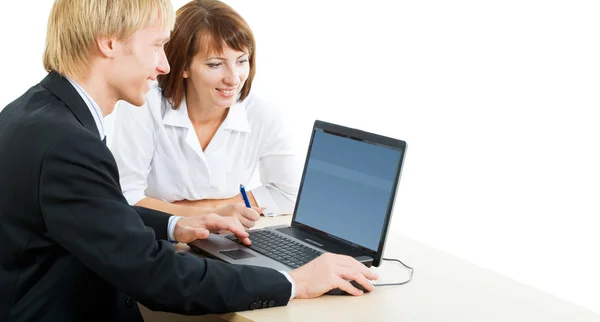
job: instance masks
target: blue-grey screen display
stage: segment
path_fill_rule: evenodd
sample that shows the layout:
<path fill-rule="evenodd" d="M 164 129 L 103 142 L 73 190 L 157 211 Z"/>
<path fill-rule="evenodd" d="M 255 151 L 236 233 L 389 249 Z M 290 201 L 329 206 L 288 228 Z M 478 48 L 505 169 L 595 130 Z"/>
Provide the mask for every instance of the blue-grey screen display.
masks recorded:
<path fill-rule="evenodd" d="M 377 250 L 396 174 L 397 167 L 401 156 L 401 151 L 394 149 L 330 134 L 317 129 L 314 135 L 311 152 L 296 213 L 296 221 L 375 251 Z"/>

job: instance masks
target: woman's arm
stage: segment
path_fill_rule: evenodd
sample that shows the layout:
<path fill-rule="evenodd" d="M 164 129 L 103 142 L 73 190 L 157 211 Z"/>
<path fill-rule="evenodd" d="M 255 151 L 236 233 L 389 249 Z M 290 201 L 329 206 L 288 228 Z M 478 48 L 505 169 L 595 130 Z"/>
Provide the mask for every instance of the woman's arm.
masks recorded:
<path fill-rule="evenodd" d="M 240 193 L 234 197 L 222 199 L 213 199 L 191 200 L 182 200 L 174 202 L 173 204 L 178 205 L 191 206 L 215 208 L 223 206 L 230 204 L 241 203 L 245 203 Z M 259 206 L 252 192 L 248 192 L 247 195 L 250 203 L 252 207 L 258 208 Z"/>
<path fill-rule="evenodd" d="M 258 205 L 265 208 L 265 214 L 272 215 L 290 214 L 293 212 L 299 187 L 302 168 L 302 161 L 290 132 L 279 115 L 276 110 L 268 108 L 260 108 L 260 113 L 270 113 L 261 117 L 270 121 L 263 125 L 266 133 L 264 140 L 259 148 L 261 152 L 259 161 L 260 180 L 263 185 L 253 189 L 251 191 Z"/>
<path fill-rule="evenodd" d="M 135 205 L 138 206 L 152 209 L 157 210 L 168 213 L 178 216 L 186 217 L 218 212 L 217 211 L 216 207 L 205 205 L 195 205 L 187 204 L 170 203 L 153 198 L 145 197 L 137 202 Z"/>
<path fill-rule="evenodd" d="M 172 203 L 165 202 L 151 198 L 145 198 L 138 203 L 137 206 L 147 207 L 168 212 L 181 216 L 188 216 L 192 214 L 196 215 L 208 212 L 213 212 L 222 216 L 233 216 L 237 217 L 243 226 L 247 228 L 253 227 L 256 221 L 260 218 L 259 214 L 262 213 L 263 209 L 257 207 L 247 208 L 244 203 L 231 203 L 207 204 L 206 200 L 196 201 L 191 201 L 185 200 Z"/>

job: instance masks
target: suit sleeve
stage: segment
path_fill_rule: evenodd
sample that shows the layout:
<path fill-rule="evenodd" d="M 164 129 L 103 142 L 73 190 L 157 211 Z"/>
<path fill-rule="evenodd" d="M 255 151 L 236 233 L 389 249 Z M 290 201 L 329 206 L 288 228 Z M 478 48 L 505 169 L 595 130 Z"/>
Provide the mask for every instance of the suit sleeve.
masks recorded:
<path fill-rule="evenodd" d="M 145 225 L 153 229 L 156 236 L 156 240 L 168 240 L 168 223 L 169 219 L 172 215 L 151 209 L 146 208 L 137 206 L 132 207 L 141 218 Z"/>
<path fill-rule="evenodd" d="M 231 265 L 208 259 L 202 259 L 189 253 L 177 253 L 167 241 L 157 241 L 153 230 L 146 226 L 134 209 L 127 204 L 114 178 L 118 177 L 115 162 L 106 146 L 93 136 L 71 135 L 56 142 L 46 154 L 42 166 L 39 190 L 41 209 L 49 234 L 59 244 L 97 274 L 150 309 L 188 314 L 200 314 L 233 312 L 257 307 L 256 302 L 261 307 L 286 305 L 289 300 L 291 285 L 284 275 L 275 270 L 251 266 Z"/>

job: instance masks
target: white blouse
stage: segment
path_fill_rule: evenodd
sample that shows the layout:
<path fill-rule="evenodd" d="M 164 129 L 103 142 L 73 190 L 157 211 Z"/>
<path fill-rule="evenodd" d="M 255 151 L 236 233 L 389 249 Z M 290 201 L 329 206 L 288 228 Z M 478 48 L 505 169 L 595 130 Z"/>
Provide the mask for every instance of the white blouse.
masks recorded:
<path fill-rule="evenodd" d="M 113 138 L 110 146 L 118 165 L 122 190 L 129 204 L 134 205 L 146 196 L 169 202 L 187 199 L 192 200 L 229 198 L 239 194 L 239 184 L 247 185 L 258 165 L 262 185 L 251 190 L 259 206 L 266 208 L 264 213 L 268 215 L 289 214 L 293 212 L 301 174 L 301 161 L 278 114 L 263 101 L 251 94 L 243 102 L 234 104 L 204 152 L 188 116 L 185 98 L 177 111 L 173 109 L 166 99 L 162 97 L 160 88 L 154 84 L 148 94 L 145 105 L 141 108 L 122 101 L 117 104 Z"/>

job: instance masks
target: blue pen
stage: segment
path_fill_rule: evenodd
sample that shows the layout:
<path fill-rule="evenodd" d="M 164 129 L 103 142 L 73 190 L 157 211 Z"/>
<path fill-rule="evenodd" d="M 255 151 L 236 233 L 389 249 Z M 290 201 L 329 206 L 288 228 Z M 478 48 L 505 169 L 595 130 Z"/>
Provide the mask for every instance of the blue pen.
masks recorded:
<path fill-rule="evenodd" d="M 243 185 L 244 184 L 240 184 L 240 192 L 244 201 L 245 204 L 247 208 L 251 208 L 251 205 L 248 198 L 247 194 Z"/>

